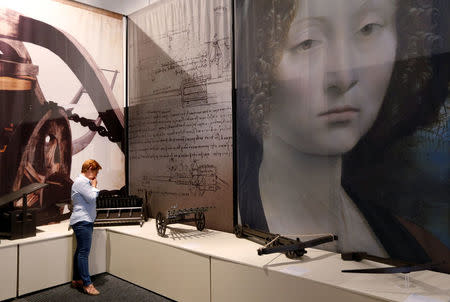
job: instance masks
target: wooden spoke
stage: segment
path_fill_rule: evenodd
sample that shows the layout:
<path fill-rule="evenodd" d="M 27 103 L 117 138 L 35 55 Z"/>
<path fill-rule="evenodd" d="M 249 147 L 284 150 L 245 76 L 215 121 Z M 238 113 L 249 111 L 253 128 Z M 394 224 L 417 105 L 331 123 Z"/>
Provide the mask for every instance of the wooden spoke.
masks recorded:
<path fill-rule="evenodd" d="M 25 174 L 30 181 L 31 182 L 35 182 L 44 183 L 45 181 L 45 176 L 38 173 L 34 168 L 30 162 L 27 162 L 25 169 Z"/>

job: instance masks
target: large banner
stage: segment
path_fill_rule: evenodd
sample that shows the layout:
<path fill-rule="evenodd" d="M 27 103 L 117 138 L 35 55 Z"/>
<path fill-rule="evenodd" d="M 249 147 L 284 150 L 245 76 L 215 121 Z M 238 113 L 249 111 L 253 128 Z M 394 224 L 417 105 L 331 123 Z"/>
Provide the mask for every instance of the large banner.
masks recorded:
<path fill-rule="evenodd" d="M 233 218 L 232 127 L 231 70 L 231 6 L 229 0 L 176 0 L 159 2 L 129 16 L 129 161 L 130 191 L 140 195 L 151 194 L 150 203 L 153 216 L 160 212 L 165 216 L 168 209 L 175 208 L 179 209 L 209 206 L 216 207 L 205 214 L 207 228 L 231 230 Z"/>
<path fill-rule="evenodd" d="M 97 160 L 103 168 L 99 175 L 99 189 L 120 189 L 125 183 L 123 146 L 124 142 L 123 85 L 124 81 L 123 60 L 123 25 L 122 16 L 95 9 L 69 1 L 40 0 L 36 1 L 1 1 L 0 9 L 0 195 L 15 191 L 31 183 L 48 183 L 47 187 L 28 196 L 28 206 L 38 211 L 38 225 L 57 222 L 69 217 L 70 192 L 72 181 L 81 171 L 81 166 L 84 161 L 91 158 Z M 22 206 L 22 199 L 7 207 L 17 208 Z"/>
<path fill-rule="evenodd" d="M 320 247 L 339 252 L 362 251 L 375 255 L 417 262 L 446 261 L 439 269 L 449 272 L 449 232 L 450 174 L 449 145 L 449 94 L 450 18 L 448 1 L 414 0 L 382 1 L 338 0 L 236 0 L 237 133 L 238 167 L 238 189 L 240 220 L 251 227 L 305 239 L 331 233 L 338 235 L 338 240 Z"/>

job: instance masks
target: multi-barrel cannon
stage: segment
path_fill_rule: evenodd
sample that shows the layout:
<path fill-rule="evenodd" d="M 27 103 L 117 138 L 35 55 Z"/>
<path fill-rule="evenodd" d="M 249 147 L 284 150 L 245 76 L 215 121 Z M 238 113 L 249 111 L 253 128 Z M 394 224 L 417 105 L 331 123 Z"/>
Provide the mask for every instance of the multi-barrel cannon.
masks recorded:
<path fill-rule="evenodd" d="M 134 195 L 128 196 L 119 191 L 108 191 L 100 194 L 96 201 L 97 205 L 96 209 L 97 213 L 96 219 L 94 222 L 94 226 L 118 225 L 131 224 L 138 224 L 142 227 L 143 223 L 147 220 L 146 212 L 147 202 L 144 203 L 143 199 Z"/>

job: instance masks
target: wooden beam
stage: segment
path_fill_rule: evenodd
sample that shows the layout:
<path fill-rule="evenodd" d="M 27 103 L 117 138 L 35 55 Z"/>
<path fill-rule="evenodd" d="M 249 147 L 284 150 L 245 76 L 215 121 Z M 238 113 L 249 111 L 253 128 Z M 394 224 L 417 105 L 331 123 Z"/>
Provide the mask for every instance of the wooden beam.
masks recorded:
<path fill-rule="evenodd" d="M 32 81 L 28 80 L 20 79 L 9 77 L 0 77 L 0 90 L 21 91 L 27 90 L 31 90 L 32 88 Z"/>
<path fill-rule="evenodd" d="M 104 75 L 86 49 L 74 38 L 69 34 L 62 31 L 44 22 L 27 17 L 9 9 L 0 8 L 0 37 L 32 43 L 45 48 L 51 51 L 61 58 L 78 78 L 89 95 L 106 127 L 112 135 L 117 136 L 121 143 L 120 147 L 124 150 L 124 116 L 120 109 L 121 107 L 117 102 L 115 97 Z"/>
<path fill-rule="evenodd" d="M 51 1 L 62 3 L 71 6 L 84 9 L 92 12 L 108 16 L 117 19 L 122 20 L 123 16 L 122 14 L 117 13 L 103 9 L 92 6 L 82 3 L 74 1 L 68 0 L 53 0 Z"/>

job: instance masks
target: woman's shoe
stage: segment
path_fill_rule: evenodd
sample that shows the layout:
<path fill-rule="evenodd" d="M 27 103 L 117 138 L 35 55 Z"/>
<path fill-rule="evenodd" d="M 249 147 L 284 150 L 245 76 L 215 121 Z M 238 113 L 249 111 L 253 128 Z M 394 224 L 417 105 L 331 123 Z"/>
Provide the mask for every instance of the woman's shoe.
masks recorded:
<path fill-rule="evenodd" d="M 82 288 L 83 286 L 83 281 L 81 280 L 72 280 L 71 283 L 71 287 L 74 288 Z"/>
<path fill-rule="evenodd" d="M 83 289 L 84 293 L 88 294 L 89 295 L 99 295 L 100 293 L 93 285 L 92 283 L 87 286 L 83 286 Z"/>

